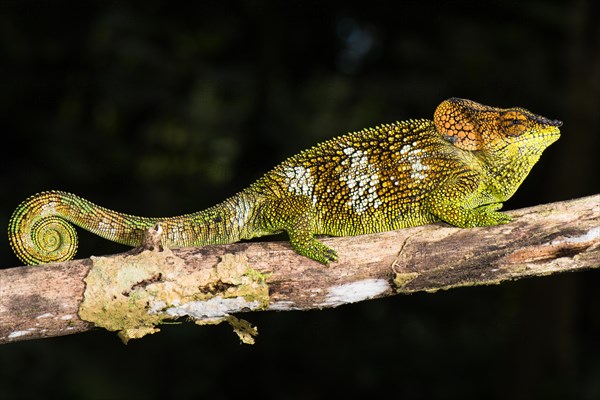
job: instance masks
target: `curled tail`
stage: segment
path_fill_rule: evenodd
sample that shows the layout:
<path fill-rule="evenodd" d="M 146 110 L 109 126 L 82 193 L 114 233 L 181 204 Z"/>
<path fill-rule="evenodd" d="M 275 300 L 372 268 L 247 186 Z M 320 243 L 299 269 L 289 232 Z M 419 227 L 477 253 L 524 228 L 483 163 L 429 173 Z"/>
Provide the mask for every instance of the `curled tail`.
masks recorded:
<path fill-rule="evenodd" d="M 50 262 L 58 262 L 73 259 L 77 249 L 77 234 L 72 224 L 76 225 L 109 240 L 128 245 L 135 246 L 141 244 L 145 230 L 156 223 L 159 219 L 138 217 L 115 212 L 96 205 L 84 199 L 69 193 L 57 191 L 49 191 L 34 195 L 19 205 L 13 214 L 9 223 L 9 238 L 14 252 L 21 261 L 31 265 Z"/>
<path fill-rule="evenodd" d="M 163 229 L 163 243 L 169 247 L 179 247 L 231 243 L 239 240 L 270 233 L 254 229 L 252 223 L 248 221 L 253 218 L 256 208 L 256 196 L 243 192 L 214 207 L 196 213 L 167 218 L 146 218 L 116 212 L 97 205 L 71 193 L 56 191 L 48 191 L 34 195 L 19 205 L 11 217 L 8 234 L 13 250 L 19 259 L 29 265 L 65 261 L 73 258 L 77 250 L 77 234 L 73 225 L 78 226 L 108 240 L 131 246 L 141 246 L 146 229 L 160 222 Z"/>

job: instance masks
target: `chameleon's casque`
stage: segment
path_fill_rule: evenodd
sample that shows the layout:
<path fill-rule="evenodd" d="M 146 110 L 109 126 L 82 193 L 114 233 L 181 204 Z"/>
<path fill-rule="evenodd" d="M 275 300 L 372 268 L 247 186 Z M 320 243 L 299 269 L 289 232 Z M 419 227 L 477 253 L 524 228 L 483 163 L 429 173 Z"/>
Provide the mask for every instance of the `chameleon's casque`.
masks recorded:
<path fill-rule="evenodd" d="M 31 264 L 68 260 L 76 254 L 77 240 L 73 224 L 113 241 L 133 246 L 139 246 L 147 229 L 160 221 L 164 232 L 163 243 L 170 247 L 199 246 L 209 244 L 223 244 L 284 231 L 288 233 L 292 247 L 300 254 L 325 264 L 337 259 L 336 252 L 315 239 L 315 235 L 347 236 L 392 230 L 441 220 L 461 228 L 502 224 L 510 221 L 510 217 L 497 211 L 515 192 L 545 149 L 559 138 L 561 121 L 547 119 L 521 108 L 502 109 L 483 105 L 466 99 L 451 98 L 438 105 L 432 121 L 423 119 L 392 123 L 337 137 L 289 158 L 246 189 L 217 205 L 201 212 L 170 218 L 145 218 L 118 213 L 98 206 L 73 194 L 56 191 L 42 192 L 28 199 L 17 208 L 9 222 L 9 237 L 15 253 L 22 261 Z"/>

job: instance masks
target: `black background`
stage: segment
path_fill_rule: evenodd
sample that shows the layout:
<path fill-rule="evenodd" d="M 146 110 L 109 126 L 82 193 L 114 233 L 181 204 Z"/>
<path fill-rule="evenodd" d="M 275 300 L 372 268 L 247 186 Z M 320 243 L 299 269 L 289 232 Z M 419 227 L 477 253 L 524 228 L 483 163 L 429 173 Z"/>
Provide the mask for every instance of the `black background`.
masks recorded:
<path fill-rule="evenodd" d="M 119 2 L 0 2 L 0 97 L 1 129 L 0 266 L 20 266 L 7 241 L 6 226 L 12 210 L 32 193 L 52 189 L 71 191 L 112 209 L 145 216 L 169 216 L 203 209 L 235 193 L 291 154 L 337 135 L 386 122 L 414 118 L 430 118 L 437 104 L 447 97 L 466 97 L 492 106 L 523 106 L 536 113 L 564 122 L 561 139 L 550 147 L 506 208 L 511 209 L 599 193 L 598 160 L 600 125 L 600 9 L 595 1 L 455 1 L 357 2 L 271 1 L 178 3 L 149 0 L 135 6 Z M 600 399 L 600 276 L 598 270 L 504 284 L 389 298 L 320 311 L 246 314 L 260 332 L 255 346 L 242 345 L 227 326 L 197 327 L 189 323 L 163 326 L 161 333 L 122 345 L 114 333 L 101 331 L 0 346 L 0 398 L 123 399 L 203 398 L 222 399 L 245 396 L 284 399 L 349 398 L 574 399 Z M 80 231 L 80 257 L 114 253 L 127 249 Z"/>

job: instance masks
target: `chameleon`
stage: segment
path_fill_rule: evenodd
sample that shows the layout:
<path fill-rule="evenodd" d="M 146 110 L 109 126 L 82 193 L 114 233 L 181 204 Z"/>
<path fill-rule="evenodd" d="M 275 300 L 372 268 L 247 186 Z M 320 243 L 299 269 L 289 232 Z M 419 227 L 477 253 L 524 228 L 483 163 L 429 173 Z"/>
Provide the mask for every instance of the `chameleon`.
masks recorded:
<path fill-rule="evenodd" d="M 414 119 L 386 124 L 338 136 L 292 156 L 268 172 L 247 188 L 218 204 L 203 211 L 167 218 L 151 218 L 129 215 L 109 210 L 73 194 L 59 191 L 41 192 L 24 201 L 14 212 L 9 223 L 9 237 L 13 250 L 21 261 L 30 264 L 65 261 L 74 257 L 77 247 L 77 236 L 73 224 L 107 239 L 130 246 L 141 246 L 146 230 L 160 222 L 163 232 L 163 244 L 171 248 L 230 243 L 285 231 L 292 247 L 297 253 L 326 265 L 338 259 L 336 251 L 320 242 L 316 235 L 352 236 L 393 230 L 441 221 L 462 228 L 490 226 L 508 223 L 512 217 L 498 211 L 520 186 L 545 149 L 560 137 L 561 121 L 548 119 L 520 107 L 496 108 L 465 99 L 451 98 L 438 104 L 432 119 Z"/>

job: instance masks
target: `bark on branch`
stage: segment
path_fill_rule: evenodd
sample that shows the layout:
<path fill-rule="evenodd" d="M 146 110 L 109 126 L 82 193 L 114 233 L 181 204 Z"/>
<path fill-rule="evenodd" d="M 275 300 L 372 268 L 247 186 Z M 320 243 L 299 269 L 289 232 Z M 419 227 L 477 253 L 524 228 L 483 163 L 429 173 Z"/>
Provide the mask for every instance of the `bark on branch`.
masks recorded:
<path fill-rule="evenodd" d="M 516 219 L 507 225 L 483 228 L 459 229 L 441 223 L 390 232 L 353 237 L 320 239 L 338 251 L 340 260 L 326 267 L 294 253 L 287 242 L 240 243 L 228 245 L 170 250 L 162 248 L 155 238 L 150 237 L 144 248 L 106 257 L 97 257 L 35 267 L 19 267 L 0 270 L 0 343 L 63 335 L 87 331 L 99 326 L 119 332 L 124 340 L 155 332 L 162 321 L 188 316 L 201 325 L 228 321 L 243 341 L 251 342 L 255 329 L 231 314 L 264 310 L 301 310 L 330 307 L 394 294 L 445 289 L 461 286 L 495 284 L 510 280 L 600 267 L 600 194 L 587 197 L 508 212 Z M 148 232 L 151 237 L 161 232 Z"/>

